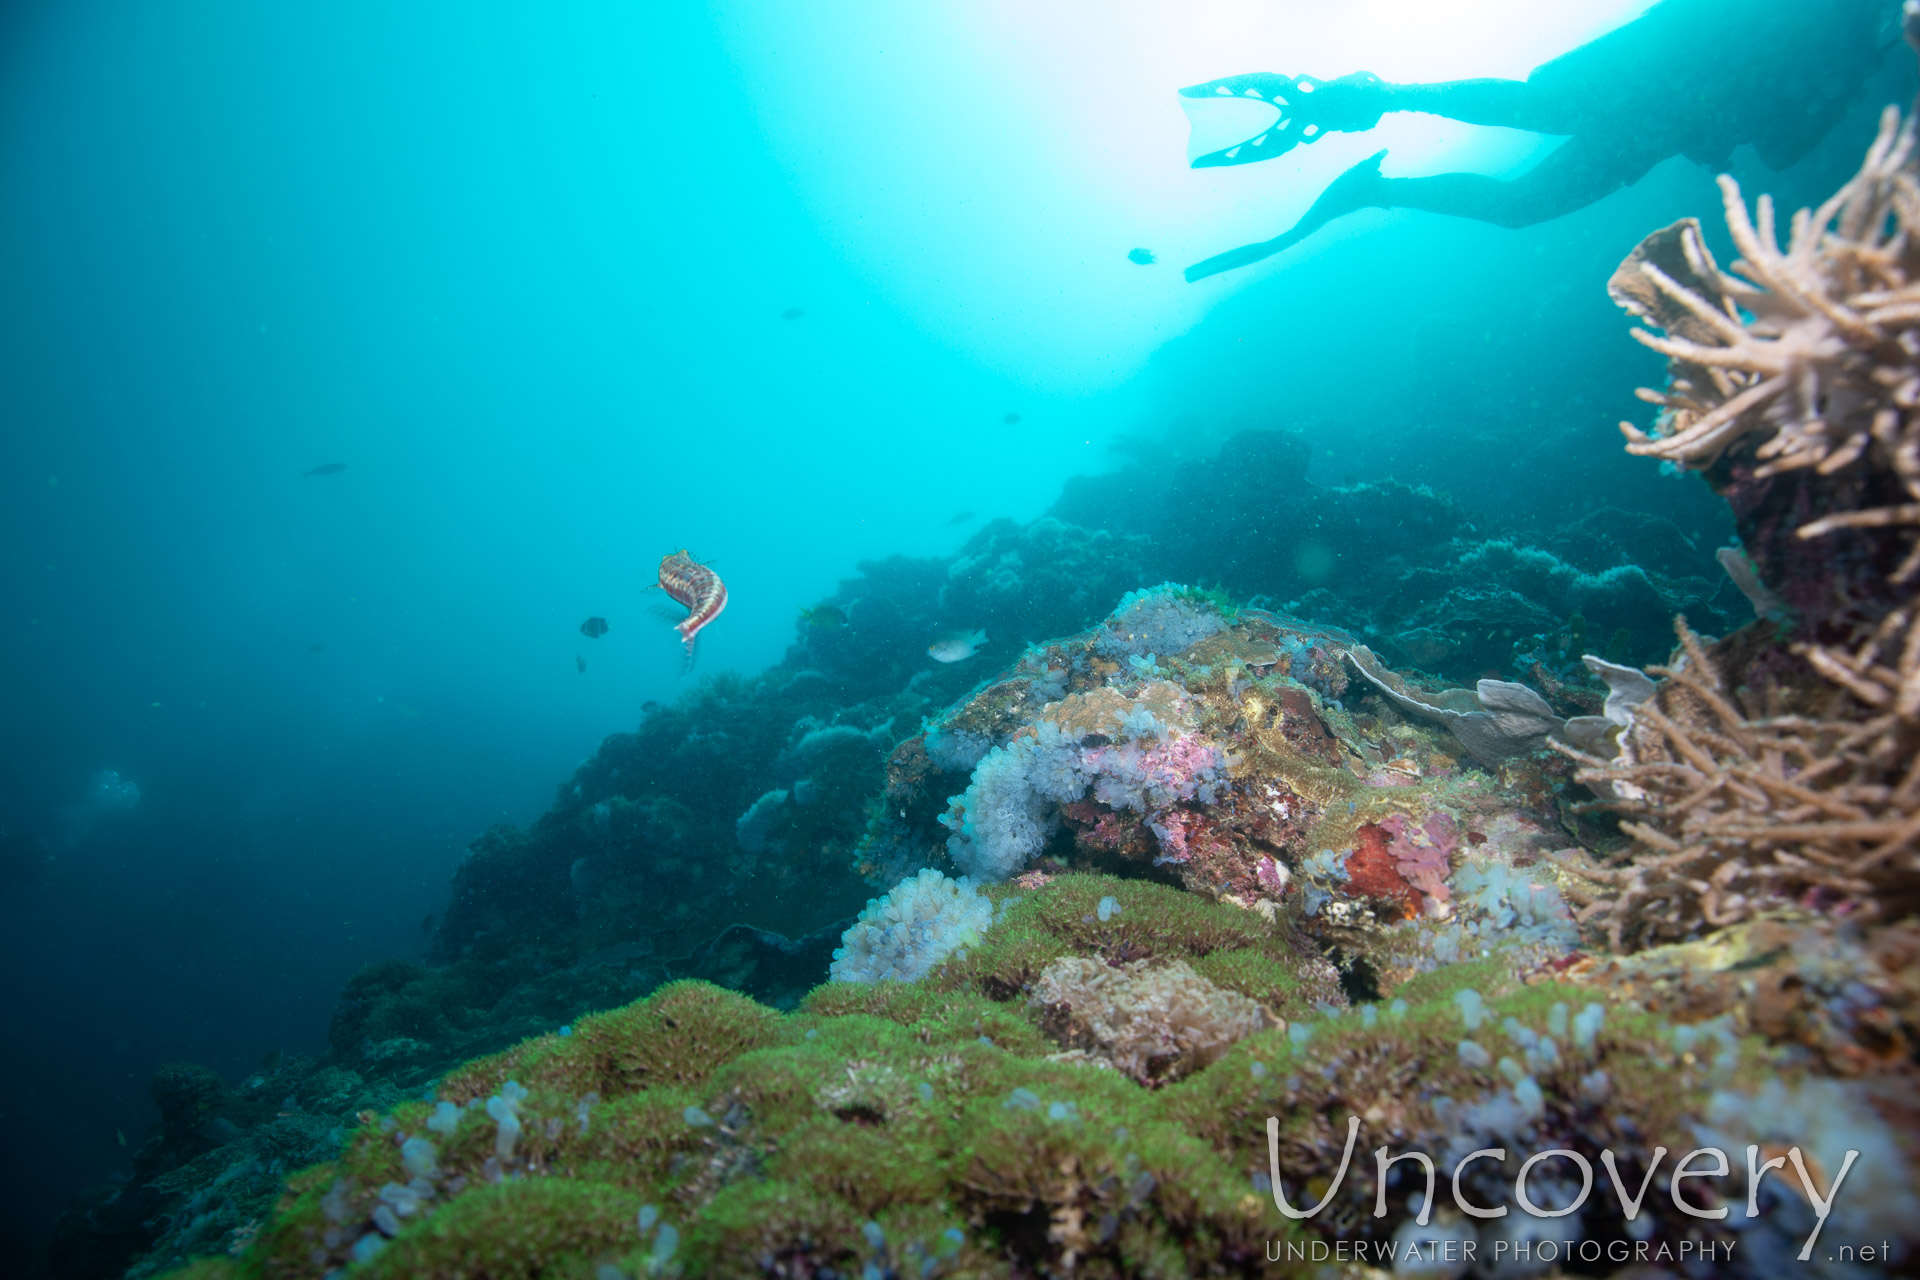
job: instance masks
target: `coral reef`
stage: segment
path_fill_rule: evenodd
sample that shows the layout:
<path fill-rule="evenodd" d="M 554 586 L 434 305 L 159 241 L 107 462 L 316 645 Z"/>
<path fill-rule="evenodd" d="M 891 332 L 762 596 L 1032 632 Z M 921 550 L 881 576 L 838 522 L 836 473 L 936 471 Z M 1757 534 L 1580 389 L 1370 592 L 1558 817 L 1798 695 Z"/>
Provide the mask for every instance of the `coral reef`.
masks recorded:
<path fill-rule="evenodd" d="M 293 1176 L 271 1213 L 254 1193 L 207 1219 L 197 1277 L 457 1275 L 739 1275 L 1265 1275 L 1268 1245 L 1469 1239 L 1484 1249 L 1670 1236 L 1789 1256 L 1816 1226 L 1855 1243 L 1898 1222 L 1912 1192 L 1913 1151 L 1886 1134 L 1904 1102 L 1880 1083 L 1920 1040 L 1920 992 L 1892 939 L 1851 943 L 1878 975 L 1856 982 L 1831 967 L 1822 934 L 1783 948 L 1756 934 L 1708 964 L 1691 941 L 1614 958 L 1583 942 L 1561 895 L 1570 887 L 1571 764 L 1544 751 L 1467 764 L 1452 731 L 1404 704 L 1442 696 L 1375 663 L 1374 679 L 1354 676 L 1351 635 L 1166 586 L 1147 594 L 1185 650 L 1132 652 L 1139 609 L 1030 649 L 894 747 L 860 849 L 871 865 L 921 862 L 843 934 L 830 981 L 782 1009 L 699 982 L 671 982 L 625 1007 L 525 1030 L 519 1043 L 456 1067 L 408 1046 L 451 1042 L 429 991 L 483 972 L 478 954 L 435 968 L 397 964 L 363 972 L 341 1004 L 338 1052 L 391 1085 L 331 1067 L 303 1078 L 359 1105 L 326 1163 Z M 1742 1120 L 1742 1108 L 1777 1103 L 1790 1115 L 1832 1105 L 1855 1133 L 1878 1123 L 1875 1194 L 1824 1225 L 1775 1185 L 1753 1189 L 1761 1221 L 1705 1224 L 1675 1208 L 1676 1170 L 1653 1147 L 1783 1140 L 1780 1124 Z M 1411 1163 L 1347 1165 L 1348 1139 L 1430 1154 L 1443 1173 L 1495 1146 L 1460 1174 L 1463 1197 L 1511 1213 L 1483 1223 L 1427 1214 Z M 1617 1152 L 1623 1178 L 1655 1189 L 1632 1238 L 1612 1203 L 1533 1159 L 1551 1151 Z M 1610 695 L 1590 720 L 1630 742 L 1683 688 L 1597 661 Z M 789 992 L 748 975 L 756 963 L 810 964 L 764 931 L 739 926 L 695 951 L 732 987 Z M 829 755 L 863 758 L 874 732 L 804 720 L 774 753 L 798 775 Z M 937 869 L 980 845 L 1000 848 L 1007 881 L 977 887 Z M 983 811 L 1003 802 L 1028 826 L 994 847 Z M 627 951 L 618 967 L 674 977 L 688 963 Z M 593 828 L 590 766 L 562 802 Z M 804 817 L 797 778 L 787 787 L 774 823 Z M 1737 1163 L 1717 1197 L 1739 1205 L 1749 1193 Z M 1323 1203 L 1306 1221 L 1282 1215 L 1276 1198 Z M 1525 1217 L 1527 1204 L 1575 1208 L 1561 1219 Z M 500 1005 L 526 1009 L 524 986 L 507 984 Z M 714 840 L 738 836 L 723 811 Z"/>
<path fill-rule="evenodd" d="M 1596 506 L 1557 528 L 1521 528 L 1489 505 L 1380 477 L 1350 478 L 1337 487 L 1309 481 L 1307 440 L 1289 431 L 1248 430 L 1226 439 L 1216 456 L 1176 458 L 1155 451 L 1109 474 L 1071 479 L 1051 512 L 1062 521 L 1137 539 L 1141 579 L 1217 583 L 1237 597 L 1346 630 L 1391 661 L 1470 683 L 1492 668 L 1533 676 L 1521 656 L 1548 650 L 1577 667 L 1586 635 L 1617 661 L 1651 661 L 1665 655 L 1672 614 L 1683 611 L 1712 626 L 1735 626 L 1745 606 L 1721 591 L 1723 576 L 1707 548 L 1726 535 L 1723 518 L 1702 528 L 1699 519 Z"/>
<path fill-rule="evenodd" d="M 1612 283 L 1674 365 L 1658 422 L 1630 447 L 1700 471 L 1728 502 L 1741 546 L 1714 556 L 1698 525 L 1597 507 L 1564 527 L 1516 530 L 1447 496 L 1382 480 L 1312 485 L 1298 436 L 1243 431 L 1211 458 L 1156 460 L 1072 483 L 1049 517 L 985 525 L 952 558 L 873 561 L 801 620 L 786 660 L 757 678 L 717 677 L 601 745 L 537 822 L 476 841 L 425 960 L 370 965 L 342 994 L 325 1060 L 278 1063 L 233 1089 L 203 1070 L 170 1067 L 155 1084 L 163 1115 L 127 1189 L 75 1205 L 70 1274 L 155 1273 L 201 1253 L 194 1276 L 869 1275 L 1265 1275 L 1270 1244 L 1578 1245 L 1665 1238 L 1740 1245 L 1739 1276 L 1778 1275 L 1814 1230 L 1834 1244 L 1912 1235 L 1920 762 L 1920 550 L 1920 294 L 1910 136 L 1890 119 L 1859 177 L 1775 248 L 1772 210 L 1727 199 L 1742 262 L 1720 273 L 1691 222 L 1650 237 Z M 1739 1164 L 1712 1193 L 1735 1217 L 1701 1220 L 1673 1198 L 1681 1178 L 1654 1150 L 1714 1144 L 1809 1151 L 1819 1178 L 1748 1185 Z M 1343 1156 L 1358 1134 L 1371 1147 L 1430 1153 L 1443 1178 L 1478 1151 L 1455 1185 L 1502 1220 L 1428 1214 L 1415 1164 Z M 1567 1168 L 1606 1149 L 1649 1206 L 1631 1227 Z M 1809 1206 L 1855 1148 L 1874 1176 L 1829 1222 Z M 966 662 L 929 663 L 930 638 L 980 629 L 993 639 Z M 1680 611 L 1708 629 L 1651 674 Z"/>
<path fill-rule="evenodd" d="M 884 803 L 871 824 L 860 856 L 875 879 L 897 866 L 956 868 L 978 879 L 1041 883 L 1062 869 L 1152 877 L 1274 920 L 1286 916 L 1342 968 L 1349 989 L 1387 991 L 1421 973 L 1480 953 L 1496 940 L 1524 947 L 1528 965 L 1565 957 L 1580 941 L 1551 856 L 1575 843 L 1560 823 L 1570 768 L 1538 746 L 1570 724 L 1523 686 L 1504 685 L 1523 725 L 1503 730 L 1471 690 L 1429 691 L 1390 671 L 1348 635 L 1254 608 L 1239 608 L 1171 584 L 1125 597 L 1113 616 L 1087 631 L 1037 646 L 895 748 Z M 1487 769 L 1465 765 L 1453 721 L 1464 717 L 1483 743 L 1501 742 Z M 1144 632 L 1142 602 L 1174 624 L 1151 637 L 1164 653 L 1132 652 Z M 1475 710 L 1437 719 L 1430 711 L 1450 698 L 1471 700 Z"/>

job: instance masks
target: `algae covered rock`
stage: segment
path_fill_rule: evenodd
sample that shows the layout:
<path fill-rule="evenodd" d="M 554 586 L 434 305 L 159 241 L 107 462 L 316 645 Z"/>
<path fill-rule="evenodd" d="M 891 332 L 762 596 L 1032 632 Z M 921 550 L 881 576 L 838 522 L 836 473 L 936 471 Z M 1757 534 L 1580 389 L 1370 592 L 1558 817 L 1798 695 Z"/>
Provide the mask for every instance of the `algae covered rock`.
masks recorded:
<path fill-rule="evenodd" d="M 1045 1009 L 1061 1036 L 1089 1061 L 1105 1063 L 1146 1085 L 1179 1079 L 1215 1061 L 1235 1043 L 1270 1024 L 1262 1007 L 1249 996 L 1214 985 L 1183 961 L 1133 961 L 1116 966 L 1092 957 L 1068 956 L 1055 961 L 1044 970 L 1034 988 L 1032 1002 Z"/>
<path fill-rule="evenodd" d="M 1661 1232 L 1708 1231 L 1661 1199 L 1673 1168 L 1651 1154 L 1759 1090 L 1772 1069 L 1759 1042 L 1720 1022 L 1687 1028 L 1610 994 L 1557 981 L 1523 981 L 1500 954 L 1421 975 L 1391 1003 L 1342 1008 L 1338 989 L 1317 978 L 1302 939 L 1250 912 L 1135 880 L 1067 874 L 1033 888 L 991 888 L 1005 909 L 973 952 L 914 983 L 829 983 L 784 1014 L 704 983 L 685 982 L 453 1072 L 426 1098 L 366 1119 L 338 1159 L 293 1177 L 286 1200 L 238 1257 L 197 1263 L 196 1276 L 322 1277 L 345 1266 L 366 1277 L 693 1275 L 1152 1276 L 1308 1274 L 1309 1246 L 1365 1225 L 1375 1240 L 1421 1229 L 1416 1170 L 1341 1158 L 1349 1140 L 1427 1152 L 1446 1169 L 1478 1147 L 1505 1147 L 1468 1168 L 1462 1192 L 1480 1206 L 1514 1206 L 1518 1166 L 1541 1150 L 1617 1151 L 1623 1177 L 1653 1176 L 1647 1221 Z M 1567 1242 L 1621 1238 L 1618 1206 L 1591 1195 L 1557 1229 Z M 1112 1069 L 1156 1061 L 1150 1039 L 1175 1047 L 1178 1071 Z M 1303 1221 L 1279 1210 L 1323 1196 L 1323 1210 Z M 1527 1184 L 1536 1198 L 1557 1195 L 1558 1172 Z M 1488 1248 L 1507 1228 L 1493 1223 L 1476 1237 Z"/>

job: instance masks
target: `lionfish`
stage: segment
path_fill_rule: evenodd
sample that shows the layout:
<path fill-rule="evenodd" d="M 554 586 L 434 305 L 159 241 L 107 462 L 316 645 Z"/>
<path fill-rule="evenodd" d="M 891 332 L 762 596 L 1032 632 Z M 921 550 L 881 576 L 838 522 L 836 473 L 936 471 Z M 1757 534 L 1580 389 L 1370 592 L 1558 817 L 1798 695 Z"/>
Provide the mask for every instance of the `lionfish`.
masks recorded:
<path fill-rule="evenodd" d="M 696 635 L 721 613 L 727 602 L 727 590 L 719 577 L 709 568 L 694 561 L 687 550 L 663 557 L 658 570 L 658 585 L 674 600 L 689 610 L 688 616 L 674 625 L 682 638 L 688 667 L 693 663 Z"/>

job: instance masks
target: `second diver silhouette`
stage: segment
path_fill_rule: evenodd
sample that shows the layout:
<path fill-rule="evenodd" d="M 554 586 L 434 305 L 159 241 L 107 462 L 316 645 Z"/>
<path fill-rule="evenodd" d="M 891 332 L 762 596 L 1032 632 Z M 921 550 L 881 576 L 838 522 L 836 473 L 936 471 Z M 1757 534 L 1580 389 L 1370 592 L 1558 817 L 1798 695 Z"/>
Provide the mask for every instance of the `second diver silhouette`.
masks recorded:
<path fill-rule="evenodd" d="M 1363 71 L 1332 80 L 1261 72 L 1222 78 L 1179 90 L 1198 137 L 1209 103 L 1237 99 L 1242 110 L 1270 111 L 1260 132 L 1190 158 L 1194 168 L 1236 165 L 1272 158 L 1331 133 L 1367 131 L 1392 110 L 1425 112 L 1467 123 L 1511 127 L 1567 139 L 1529 171 L 1509 181 L 1466 172 L 1398 179 L 1381 174 L 1382 150 L 1350 168 L 1327 187 L 1294 226 L 1275 238 L 1229 250 L 1186 269 L 1189 282 L 1245 266 L 1285 250 L 1340 216 L 1366 208 L 1406 208 L 1465 217 L 1511 228 L 1529 226 L 1577 210 L 1639 179 L 1665 158 L 1681 154 L 1707 167 L 1724 168 L 1734 147 L 1750 143 L 1775 171 L 1798 161 L 1835 125 L 1901 32 L 1899 0 L 1662 0 L 1638 18 L 1534 69 L 1524 81 L 1477 79 L 1424 84 L 1395 84 Z"/>

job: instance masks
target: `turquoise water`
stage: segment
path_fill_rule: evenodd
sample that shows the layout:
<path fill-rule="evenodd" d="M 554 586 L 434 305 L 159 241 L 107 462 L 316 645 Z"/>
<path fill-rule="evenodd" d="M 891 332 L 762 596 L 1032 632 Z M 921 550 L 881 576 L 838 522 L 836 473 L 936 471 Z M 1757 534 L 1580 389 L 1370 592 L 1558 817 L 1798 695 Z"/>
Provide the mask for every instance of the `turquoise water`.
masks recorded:
<path fill-rule="evenodd" d="M 1339 528 L 1263 558 L 1259 514 L 1290 496 L 1227 500 L 1204 485 L 1167 497 L 1155 484 L 1247 429 L 1297 432 L 1310 486 L 1396 481 L 1447 492 L 1490 533 L 1545 539 L 1604 508 L 1658 516 L 1673 569 L 1709 578 L 1727 516 L 1704 487 L 1623 455 L 1614 425 L 1661 372 L 1604 293 L 1607 274 L 1648 229 L 1718 208 L 1711 169 L 1680 156 L 1578 212 L 1518 230 L 1406 210 L 1352 215 L 1279 259 L 1189 286 L 1182 265 L 1284 227 L 1337 172 L 1384 144 L 1410 174 L 1475 164 L 1518 174 L 1545 145 L 1396 117 L 1386 142 L 1342 135 L 1270 166 L 1190 172 L 1175 88 L 1265 65 L 1332 76 L 1366 63 L 1399 79 L 1516 74 L 1634 15 L 1597 4 L 1528 25 L 1524 9 L 1488 9 L 1422 63 L 1386 33 L 1304 26 L 1296 44 L 1253 52 L 1227 16 L 1071 5 L 1045 16 L 951 6 L 917 18 L 850 2 L 781 15 L 746 6 L 336 5 L 274 10 L 198 1 L 165 6 L 15 3 L 0 15 L 0 525 L 7 585 L 0 595 L 0 967 L 0 1123 L 27 1158 L 6 1161 L 7 1253 L 39 1267 L 50 1219 L 80 1186 L 112 1180 L 155 1115 L 145 1085 L 157 1063 L 190 1058 L 237 1079 L 269 1051 L 319 1052 L 343 981 L 370 960 L 421 953 L 469 841 L 493 823 L 530 823 L 599 740 L 719 673 L 758 673 L 788 652 L 799 610 L 828 598 L 863 560 L 952 557 L 985 521 L 1045 515 L 1179 543 L 1196 577 L 1284 600 L 1373 563 L 1366 527 Z M 1887 58 L 1804 156 L 1780 172 L 1740 147 L 1730 171 L 1792 208 L 1822 197 L 1854 169 L 1881 103 L 1912 98 L 1912 59 Z M 683 548 L 715 566 L 731 592 L 689 675 L 650 585 L 660 557 Z M 106 795 L 104 770 L 138 787 Z"/>

